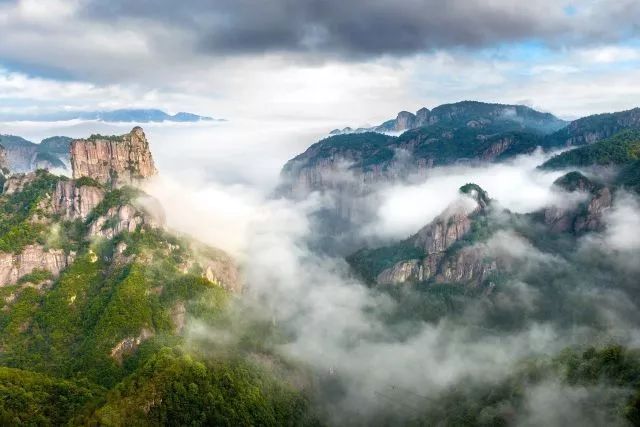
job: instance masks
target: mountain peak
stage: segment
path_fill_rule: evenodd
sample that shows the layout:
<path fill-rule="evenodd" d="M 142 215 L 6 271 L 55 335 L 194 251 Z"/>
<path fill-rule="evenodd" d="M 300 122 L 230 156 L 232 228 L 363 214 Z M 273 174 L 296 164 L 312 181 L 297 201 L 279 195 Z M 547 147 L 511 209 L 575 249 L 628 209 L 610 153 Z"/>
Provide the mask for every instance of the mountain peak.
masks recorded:
<path fill-rule="evenodd" d="M 63 111 L 41 114 L 19 115 L 0 115 L 0 119 L 18 121 L 54 122 L 76 120 L 135 123 L 166 122 L 189 122 L 210 121 L 217 120 L 208 116 L 202 116 L 192 113 L 182 112 L 172 115 L 162 110 L 154 108 L 128 108 L 124 109 L 87 111 Z"/>
<path fill-rule="evenodd" d="M 550 133 L 565 127 L 568 123 L 550 114 L 537 111 L 528 106 L 492 103 L 468 100 L 439 105 L 430 110 L 425 107 L 420 108 L 415 114 L 404 110 L 399 112 L 395 118 L 373 127 L 355 129 L 348 127 L 341 130 L 337 129 L 331 132 L 332 134 L 351 133 L 359 133 L 371 131 L 382 133 L 396 133 L 441 123 L 455 123 L 463 127 L 470 122 L 478 124 L 503 121 L 518 123 L 524 128 L 530 128 L 542 133 Z"/>
<path fill-rule="evenodd" d="M 91 136 L 87 139 L 78 139 L 71 142 L 71 162 L 74 179 L 85 177 L 91 178 L 102 184 L 117 186 L 128 184 L 134 184 L 157 174 L 155 166 L 144 131 L 141 127 L 136 126 L 127 134 L 116 136 L 107 136 L 96 134 Z"/>

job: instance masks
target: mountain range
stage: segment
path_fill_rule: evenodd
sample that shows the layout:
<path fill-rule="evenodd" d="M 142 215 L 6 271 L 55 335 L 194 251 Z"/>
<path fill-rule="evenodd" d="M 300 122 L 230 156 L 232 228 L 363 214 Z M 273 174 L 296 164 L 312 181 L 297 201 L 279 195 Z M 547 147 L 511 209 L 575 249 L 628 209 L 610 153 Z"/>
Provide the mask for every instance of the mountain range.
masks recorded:
<path fill-rule="evenodd" d="M 635 331 L 640 328 L 637 247 L 612 244 L 612 235 L 625 244 L 638 234 L 633 222 L 619 212 L 634 211 L 640 190 L 640 109 L 590 116 L 569 123 L 527 107 L 464 101 L 401 117 L 378 131 L 408 127 L 398 137 L 373 131 L 337 134 L 316 143 L 284 165 L 277 197 L 279 208 L 300 199 L 325 204 L 308 216 L 310 237 L 294 243 L 296 253 L 321 259 L 300 281 L 316 279 L 335 294 L 331 275 L 324 268 L 344 273 L 338 308 L 328 305 L 317 285 L 307 291 L 321 307 L 321 319 L 313 326 L 326 336 L 333 317 L 345 326 L 338 349 L 322 347 L 319 354 L 330 359 L 341 350 L 359 348 L 360 342 L 384 343 L 331 361 L 328 372 L 281 350 L 294 343 L 316 332 L 307 327 L 296 329 L 310 307 L 295 304 L 290 324 L 249 297 L 243 267 L 266 262 L 268 271 L 290 268 L 273 240 L 265 248 L 276 255 L 239 262 L 221 250 L 169 229 L 161 203 L 141 189 L 159 176 L 149 142 L 141 126 L 123 135 L 94 135 L 78 139 L 51 137 L 36 145 L 16 136 L 0 136 L 0 411 L 0 424 L 85 425 L 512 425 L 526 425 L 532 412 L 548 408 L 548 395 L 563 396 L 562 409 L 592 416 L 595 425 L 634 425 L 640 423 L 640 350 L 634 347 Z M 557 171 L 558 178 L 548 187 L 554 201 L 525 213 L 510 212 L 489 190 L 471 181 L 460 183 L 448 206 L 403 237 L 380 240 L 355 238 L 378 189 L 410 182 L 430 182 L 429 169 L 453 165 L 480 168 L 538 150 L 549 151 L 538 172 Z M 380 360 L 407 360 L 387 349 L 405 348 L 421 362 L 448 367 L 472 353 L 481 359 L 518 358 L 515 364 L 487 374 L 467 374 L 445 386 L 421 389 L 427 396 L 403 388 Z M 373 394 L 372 413 L 342 410 L 353 384 L 363 400 Z M 349 363 L 374 366 L 370 376 L 385 388 L 371 390 L 361 385 L 370 378 L 350 378 Z M 366 291 L 375 303 L 357 311 L 356 329 L 341 315 Z M 46 170 L 54 165 L 43 156 L 56 156 L 70 171 L 71 177 L 58 176 Z M 300 297 L 288 285 L 275 306 Z M 531 408 L 531 392 L 543 395 L 542 408 Z M 453 362 L 446 359 L 449 342 L 454 342 Z M 391 359 L 382 359 L 371 348 L 388 351 Z M 269 280 L 259 277 L 260 291 L 276 292 L 263 286 Z M 537 348 L 541 342 L 554 343 L 539 352 Z M 504 348 L 520 352 L 516 355 L 503 355 Z"/>
<path fill-rule="evenodd" d="M 158 109 L 119 109 L 117 110 L 93 111 L 63 111 L 51 113 L 46 113 L 34 115 L 26 115 L 1 117 L 2 120 L 13 121 L 35 121 L 50 122 L 77 120 L 111 122 L 134 122 L 141 123 L 164 122 L 193 122 L 221 120 L 186 112 L 180 112 L 172 115 Z"/>
<path fill-rule="evenodd" d="M 305 194 L 310 191 L 326 189 L 341 184 L 334 179 L 338 170 L 346 170 L 356 175 L 360 182 L 368 183 L 397 178 L 438 166 L 461 164 L 480 164 L 488 162 L 498 162 L 518 155 L 530 153 L 539 147 L 545 150 L 557 149 L 594 143 L 626 129 L 640 129 L 640 109 L 589 116 L 567 123 L 548 113 L 541 113 L 524 106 L 495 104 L 470 101 L 439 106 L 432 110 L 422 109 L 414 116 L 401 113 L 396 121 L 389 121 L 372 131 L 339 134 L 331 136 L 312 145 L 304 152 L 287 162 L 282 171 L 282 192 L 290 194 Z M 392 129 L 408 129 L 398 136 L 392 136 L 377 131 Z"/>
<path fill-rule="evenodd" d="M 395 119 L 388 120 L 377 126 L 369 127 L 335 129 L 330 132 L 331 135 L 371 132 L 386 133 L 399 133 L 409 130 L 435 124 L 440 122 L 474 120 L 480 117 L 499 119 L 501 117 L 515 121 L 520 121 L 524 127 L 536 128 L 541 131 L 553 131 L 558 130 L 566 126 L 567 122 L 547 113 L 542 113 L 524 105 L 508 105 L 492 104 L 474 101 L 463 101 L 452 104 L 443 104 L 431 110 L 425 107 L 418 110 L 415 114 L 407 111 L 402 111 L 398 113 Z"/>
<path fill-rule="evenodd" d="M 46 138 L 37 144 L 15 135 L 0 135 L 0 146 L 4 149 L 6 160 L 6 166 L 14 172 L 25 172 L 38 169 L 67 169 L 69 161 L 69 148 L 72 138 L 61 136 Z"/>

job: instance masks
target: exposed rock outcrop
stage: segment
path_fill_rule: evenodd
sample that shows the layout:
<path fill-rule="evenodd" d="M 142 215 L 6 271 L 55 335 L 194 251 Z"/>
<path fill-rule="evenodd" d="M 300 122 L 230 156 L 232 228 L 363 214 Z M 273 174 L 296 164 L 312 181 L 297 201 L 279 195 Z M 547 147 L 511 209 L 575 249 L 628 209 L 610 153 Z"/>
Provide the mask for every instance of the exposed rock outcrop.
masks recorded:
<path fill-rule="evenodd" d="M 71 164 L 74 178 L 89 177 L 104 185 L 118 186 L 123 185 L 135 185 L 147 178 L 158 174 L 149 148 L 149 144 L 141 127 L 135 127 L 130 133 L 116 137 L 110 137 L 95 135 L 87 139 L 74 140 L 71 144 Z"/>
<path fill-rule="evenodd" d="M 572 122 L 565 128 L 549 136 L 551 143 L 556 146 L 576 146 L 592 144 L 606 138 L 610 137 L 619 132 L 626 129 L 640 129 L 640 108 L 633 109 L 619 112 L 593 115 L 581 118 Z"/>
<path fill-rule="evenodd" d="M 69 154 L 68 145 L 65 150 L 61 150 L 59 145 L 52 144 L 51 140 L 57 141 L 66 137 L 57 137 L 44 139 L 42 144 L 37 144 L 15 135 L 0 135 L 0 144 L 5 148 L 6 158 L 6 166 L 12 171 L 18 173 L 25 173 L 40 169 L 56 169 L 54 168 L 66 169 Z"/>
<path fill-rule="evenodd" d="M 471 220 L 469 214 L 463 211 L 459 211 L 449 214 L 445 214 L 438 217 L 431 223 L 421 229 L 411 240 L 414 245 L 423 249 L 427 255 L 443 252 L 466 235 L 471 227 Z"/>
<path fill-rule="evenodd" d="M 13 145 L 6 147 L 7 153 L 7 161 L 10 169 L 15 172 L 27 172 L 33 170 L 33 166 L 37 153 L 37 144 L 28 143 L 23 145 Z"/>
<path fill-rule="evenodd" d="M 171 316 L 174 327 L 175 333 L 182 333 L 186 324 L 186 306 L 183 301 L 179 301 L 171 308 Z"/>
<path fill-rule="evenodd" d="M 400 261 L 390 268 L 383 270 L 376 278 L 376 283 L 381 284 L 401 284 L 409 282 L 420 282 L 425 280 L 424 268 L 422 260 L 418 259 L 412 259 L 410 260 Z"/>
<path fill-rule="evenodd" d="M 0 175 L 4 176 L 8 174 L 9 170 L 8 165 L 7 154 L 6 150 L 4 146 L 0 145 Z"/>
<path fill-rule="evenodd" d="M 229 291 L 238 293 L 242 291 L 242 282 L 238 266 L 232 258 L 226 253 L 218 249 L 207 246 L 197 242 L 191 242 L 191 249 L 193 256 L 184 263 L 181 267 L 184 272 L 186 272 L 197 266 L 203 277 Z"/>
<path fill-rule="evenodd" d="M 591 231 L 599 231 L 604 228 L 603 213 L 612 206 L 613 199 L 611 191 L 609 188 L 594 182 L 577 172 L 570 172 L 557 180 L 553 185 L 568 192 L 583 192 L 587 197 L 587 201 L 571 208 L 566 208 L 555 206 L 546 207 L 543 211 L 544 223 L 548 226 L 550 230 L 557 233 L 568 232 L 572 232 L 578 234 Z"/>
<path fill-rule="evenodd" d="M 488 147 L 481 152 L 479 156 L 482 161 L 487 162 L 493 161 L 504 153 L 515 144 L 518 142 L 512 135 L 500 137 L 489 139 L 488 142 L 490 143 Z M 535 147 L 531 147 L 532 151 Z"/>
<path fill-rule="evenodd" d="M 30 173 L 20 173 L 11 175 L 6 180 L 3 187 L 3 194 L 9 195 L 23 191 L 24 187 L 35 180 L 36 176 L 35 171 Z"/>
<path fill-rule="evenodd" d="M 72 252 L 68 254 L 60 249 L 52 250 L 54 249 L 46 250 L 40 245 L 29 245 L 24 248 L 19 254 L 3 253 L 0 252 L 0 286 L 5 286 L 14 284 L 22 277 L 33 272 L 35 270 L 45 270 L 51 272 L 55 278 L 70 264 L 75 260 L 75 253 Z"/>
<path fill-rule="evenodd" d="M 497 260 L 488 258 L 484 252 L 483 248 L 474 246 L 464 248 L 456 253 L 451 257 L 446 258 L 439 267 L 439 271 L 435 279 L 436 283 L 451 283 L 458 282 L 477 284 L 484 282 L 492 272 L 498 268 L 498 264 Z"/>
<path fill-rule="evenodd" d="M 437 283 L 446 282 L 464 282 L 476 284 L 481 284 L 496 267 L 495 261 L 486 259 L 482 254 L 481 249 L 471 246 L 462 248 L 450 253 L 450 249 L 456 244 L 468 236 L 472 228 L 473 221 L 488 207 L 489 201 L 487 194 L 478 186 L 474 184 L 468 184 L 460 188 L 460 192 L 470 196 L 476 202 L 473 207 L 465 202 L 455 203 L 433 221 L 403 243 L 420 249 L 424 254 L 423 258 L 403 260 L 384 270 L 378 274 L 375 280 L 377 284 L 392 284 L 415 283 L 433 280 Z"/>
<path fill-rule="evenodd" d="M 164 226 L 164 218 L 154 216 L 142 209 L 136 207 L 130 204 L 120 205 L 109 208 L 105 214 L 98 217 L 89 224 L 89 228 L 88 235 L 92 237 L 101 237 L 110 239 L 125 231 L 133 233 L 137 230 L 139 226 L 146 225 L 152 228 L 158 228 Z"/>
<path fill-rule="evenodd" d="M 140 345 L 143 342 L 147 340 L 155 335 L 153 331 L 146 328 L 142 328 L 139 335 L 136 337 L 128 337 L 119 342 L 116 346 L 113 347 L 110 353 L 111 357 L 121 364 L 123 362 L 123 358 L 134 353 Z"/>
<path fill-rule="evenodd" d="M 578 214 L 574 223 L 574 232 L 579 233 L 590 231 L 598 231 L 604 228 L 603 214 L 607 209 L 611 208 L 613 199 L 612 196 L 611 191 L 607 186 L 598 190 L 593 196 L 586 206 L 586 212 Z"/>
<path fill-rule="evenodd" d="M 465 101 L 457 103 L 441 105 L 431 110 L 423 108 L 414 113 L 403 111 L 394 119 L 372 128 L 334 130 L 330 137 L 310 146 L 306 151 L 287 162 L 282 171 L 281 194 L 296 197 L 315 191 L 351 192 L 354 187 L 359 191 L 352 194 L 357 196 L 370 189 L 372 183 L 393 181 L 427 174 L 429 168 L 455 164 L 481 164 L 532 152 L 538 146 L 546 146 L 546 136 L 568 124 L 550 114 L 539 112 L 522 105 L 507 105 Z M 343 185 L 344 171 L 348 172 L 352 182 L 350 186 Z M 390 133 L 401 134 L 393 137 Z"/>
<path fill-rule="evenodd" d="M 41 202 L 41 206 L 46 209 L 50 209 L 51 212 L 58 215 L 65 220 L 74 220 L 79 219 L 84 221 L 95 207 L 104 199 L 105 193 L 103 189 L 92 185 L 82 185 L 74 180 L 62 180 L 57 183 L 55 191 Z"/>

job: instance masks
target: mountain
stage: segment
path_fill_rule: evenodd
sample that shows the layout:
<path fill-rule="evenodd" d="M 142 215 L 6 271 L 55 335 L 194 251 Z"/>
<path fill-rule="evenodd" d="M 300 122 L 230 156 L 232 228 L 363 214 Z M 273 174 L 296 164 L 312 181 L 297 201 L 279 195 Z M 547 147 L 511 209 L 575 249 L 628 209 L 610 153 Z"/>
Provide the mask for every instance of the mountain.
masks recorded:
<path fill-rule="evenodd" d="M 625 130 L 610 137 L 599 140 L 591 145 L 582 146 L 564 152 L 553 157 L 540 166 L 543 169 L 586 168 L 590 169 L 604 167 L 609 169 L 614 168 L 614 183 L 631 191 L 640 192 L 640 130 Z"/>
<path fill-rule="evenodd" d="M 7 167 L 12 171 L 17 172 L 26 172 L 38 169 L 66 169 L 69 156 L 69 144 L 72 138 L 64 137 L 54 137 L 44 144 L 36 144 L 21 137 L 12 135 L 0 135 L 0 145 L 4 146 L 6 150 Z"/>
<path fill-rule="evenodd" d="M 599 140 L 591 144 L 570 150 L 557 155 L 545 162 L 542 167 L 548 169 L 558 169 L 571 167 L 604 166 L 613 166 L 626 164 L 640 159 L 640 131 L 636 130 L 627 130 L 613 135 L 613 136 Z"/>
<path fill-rule="evenodd" d="M 133 184 L 158 174 L 149 148 L 149 144 L 141 127 L 134 127 L 130 133 L 119 136 L 92 135 L 87 139 L 72 140 L 70 148 L 71 156 L 71 165 L 74 179 L 89 176 L 100 184 L 116 186 L 115 185 Z"/>
<path fill-rule="evenodd" d="M 180 112 L 172 115 L 158 109 L 117 109 L 119 110 L 97 111 L 68 111 L 27 116 L 13 117 L 6 117 L 5 120 L 32 121 L 58 121 L 81 120 L 91 120 L 107 122 L 133 122 L 140 123 L 163 122 L 189 122 L 208 121 L 217 120 L 210 117 L 197 115 L 192 113 L 184 112 Z"/>
<path fill-rule="evenodd" d="M 63 136 L 53 136 L 42 140 L 39 145 L 40 151 L 44 151 L 61 155 L 69 156 L 69 150 L 71 143 L 73 139 L 69 137 Z"/>
<path fill-rule="evenodd" d="M 191 328 L 229 329 L 232 322 L 229 308 L 243 286 L 235 261 L 224 252 L 166 229 L 161 204 L 134 186 L 157 174 L 143 129 L 136 127 L 129 134 L 73 140 L 71 149 L 72 179 L 56 176 L 44 170 L 8 176 L 0 196 L 0 364 L 0 424 L 77 425 L 128 425 L 189 424 L 196 418 L 204 425 L 302 425 L 308 414 L 304 395 L 246 358 L 247 352 L 276 366 L 278 358 L 260 354 L 258 339 L 237 330 L 242 344 L 232 349 L 227 343 L 212 349 L 211 341 L 187 337 Z M 267 328 L 255 324 L 248 312 L 243 319 L 265 336 Z"/>
<path fill-rule="evenodd" d="M 528 153 L 539 147 L 548 150 L 557 148 L 595 144 L 622 132 L 640 130 L 640 108 L 613 113 L 599 114 L 578 119 L 563 127 L 564 122 L 547 113 L 537 112 L 527 107 L 465 101 L 460 103 L 443 105 L 432 110 L 421 109 L 416 115 L 402 113 L 395 121 L 386 122 L 383 127 L 388 130 L 417 126 L 396 137 L 376 132 L 365 132 L 334 135 L 310 146 L 306 151 L 287 162 L 282 170 L 280 192 L 289 195 L 303 195 L 311 191 L 353 187 L 365 192 L 370 183 L 401 179 L 411 174 L 420 174 L 427 168 L 454 164 L 479 164 L 498 161 L 520 154 Z M 601 157 L 598 162 L 609 162 L 603 156 L 618 143 L 613 140 L 592 148 L 569 152 L 549 161 L 544 167 L 559 167 L 561 162 L 575 166 L 580 164 L 568 160 L 578 155 Z M 623 159 L 610 160 L 618 165 Z M 632 138 L 632 133 L 619 138 Z M 625 158 L 629 154 L 617 153 Z M 383 130 L 380 126 L 374 130 Z"/>
<path fill-rule="evenodd" d="M 374 132 L 335 135 L 314 144 L 306 151 L 287 162 L 282 171 L 282 182 L 281 191 L 286 194 L 305 194 L 310 191 L 330 188 L 342 184 L 334 178 L 345 172 L 355 175 L 357 182 L 366 184 L 378 181 L 397 178 L 407 174 L 438 166 L 463 163 L 468 164 L 496 161 L 531 151 L 543 144 L 546 136 L 566 123 L 549 114 L 538 112 L 525 106 L 505 105 L 466 101 L 437 107 L 430 111 L 422 108 L 415 119 L 405 114 L 394 124 L 387 122 L 384 126 L 388 129 L 401 123 L 421 126 L 407 131 L 397 137 Z"/>
<path fill-rule="evenodd" d="M 490 200 L 486 192 L 476 184 L 467 184 L 459 189 L 463 199 L 451 205 L 440 215 L 409 238 L 394 245 L 373 249 L 363 249 L 346 258 L 349 263 L 367 282 L 380 285 L 430 282 L 437 283 L 448 283 L 455 282 L 472 283 L 476 286 L 483 284 L 497 268 L 496 260 L 488 259 L 485 254 L 473 247 L 473 244 L 487 239 L 491 233 L 486 215 L 490 205 Z"/>
<path fill-rule="evenodd" d="M 548 206 L 541 211 L 522 216 L 497 208 L 486 192 L 476 184 L 467 184 L 460 188 L 460 199 L 451 205 L 433 220 L 407 239 L 387 246 L 361 249 L 346 258 L 353 270 L 368 283 L 375 285 L 411 285 L 433 286 L 443 284 L 454 284 L 470 289 L 490 291 L 498 278 L 512 276 L 515 266 L 508 252 L 495 251 L 486 243 L 507 230 L 518 233 L 523 240 L 530 240 L 527 244 L 536 245 L 548 244 L 559 239 L 574 241 L 579 236 L 589 232 L 601 232 L 604 228 L 603 214 L 612 206 L 615 189 L 591 180 L 577 172 L 571 172 L 558 179 L 554 184 L 555 190 L 567 193 L 579 193 L 585 196 L 585 200 L 569 207 Z"/>
<path fill-rule="evenodd" d="M 481 187 L 470 182 L 457 189 L 457 200 L 402 240 L 362 246 L 344 259 L 334 253 L 314 263 L 306 241 L 296 239 L 293 251 L 305 258 L 310 275 L 294 274 L 305 285 L 298 290 L 310 297 L 283 310 L 277 304 L 298 294 L 273 287 L 277 312 L 263 311 L 264 293 L 253 306 L 239 267 L 229 254 L 168 229 L 161 204 L 139 188 L 159 174 L 144 129 L 136 127 L 124 135 L 100 135 L 60 142 L 61 150 L 68 142 L 72 179 L 45 171 L 7 174 L 0 198 L 0 425 L 403 425 L 556 425 L 530 421 L 548 408 L 550 398 L 563 399 L 557 408 L 593 418 L 595 425 L 632 425 L 640 419 L 640 351 L 616 343 L 635 343 L 638 323 L 637 249 L 612 249 L 610 232 L 634 237 L 635 223 L 622 223 L 609 230 L 609 214 L 626 196 L 618 180 L 603 174 L 571 171 L 555 181 L 551 189 L 561 204 L 525 214 L 511 213 Z M 372 152 L 399 138 L 373 133 L 344 135 Z M 636 166 L 634 140 L 621 134 L 610 138 L 630 154 L 621 167 Z M 267 262 L 266 268 L 279 268 L 280 257 L 270 256 L 245 263 Z M 415 363 L 416 371 L 390 370 L 397 361 Z M 353 400 L 372 403 L 373 409 L 353 411 Z M 312 346 L 326 343 L 315 354 L 324 359 L 303 358 Z M 433 371 L 425 367 L 440 366 L 444 376 L 432 385 Z M 341 280 L 337 301 L 327 298 L 336 292 L 332 279 Z M 336 341 L 308 340 L 335 332 Z M 330 318 L 348 327 L 329 330 Z M 314 323 L 293 327 L 311 316 Z M 577 150 L 606 145 L 605 140 Z M 311 300 L 319 306 L 309 317 Z M 357 323 L 344 323 L 353 314 Z M 541 399 L 542 410 L 531 405 Z"/>
<path fill-rule="evenodd" d="M 640 108 L 633 109 L 619 112 L 593 115 L 578 119 L 570 123 L 564 128 L 546 137 L 543 145 L 546 148 L 576 146 L 592 144 L 602 139 L 612 136 L 621 131 L 626 130 L 640 130 Z"/>
<path fill-rule="evenodd" d="M 31 169 L 37 154 L 37 145 L 18 136 L 10 135 L 0 135 L 0 145 L 4 146 L 6 152 L 6 156 L 9 169 L 13 171 L 27 171 Z"/>
<path fill-rule="evenodd" d="M 520 121 L 524 127 L 535 129 L 544 133 L 556 131 L 566 126 L 566 122 L 548 113 L 542 113 L 521 105 L 511 105 L 493 104 L 474 101 L 463 101 L 457 103 L 441 105 L 430 110 L 425 107 L 421 108 L 414 114 L 407 111 L 401 111 L 396 118 L 386 121 L 380 125 L 368 128 L 361 128 L 353 129 L 349 127 L 342 129 L 335 129 L 329 134 L 334 135 L 353 133 L 375 132 L 384 133 L 396 133 L 444 122 L 455 122 L 464 123 L 482 118 L 493 120 L 498 120 L 502 118 L 507 118 L 511 121 Z"/>

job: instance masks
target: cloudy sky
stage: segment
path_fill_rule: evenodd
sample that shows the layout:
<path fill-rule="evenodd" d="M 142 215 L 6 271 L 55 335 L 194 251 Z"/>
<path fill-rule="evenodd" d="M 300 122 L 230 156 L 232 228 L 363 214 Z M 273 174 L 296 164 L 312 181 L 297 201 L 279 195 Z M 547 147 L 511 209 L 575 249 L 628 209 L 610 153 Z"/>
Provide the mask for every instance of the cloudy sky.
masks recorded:
<path fill-rule="evenodd" d="M 273 120 L 337 120 L 345 125 L 376 123 L 403 109 L 411 110 L 467 99 L 526 104 L 568 118 L 599 112 L 626 109 L 640 104 L 640 3 L 636 0 L 541 0 L 532 3 L 513 0 L 187 0 L 135 0 L 0 0 L 0 114 L 27 114 L 72 109 L 107 109 L 127 107 L 158 107 L 172 112 L 187 111 L 231 119 L 259 118 Z"/>

